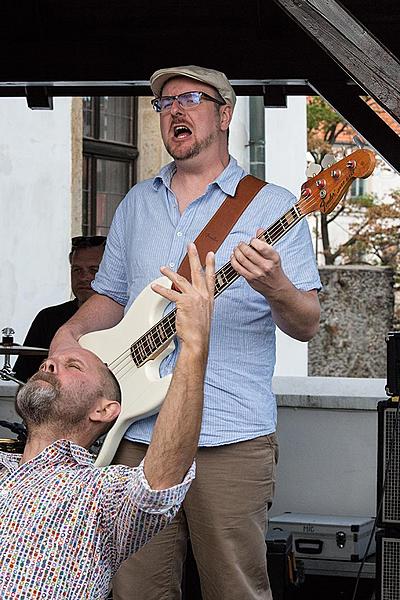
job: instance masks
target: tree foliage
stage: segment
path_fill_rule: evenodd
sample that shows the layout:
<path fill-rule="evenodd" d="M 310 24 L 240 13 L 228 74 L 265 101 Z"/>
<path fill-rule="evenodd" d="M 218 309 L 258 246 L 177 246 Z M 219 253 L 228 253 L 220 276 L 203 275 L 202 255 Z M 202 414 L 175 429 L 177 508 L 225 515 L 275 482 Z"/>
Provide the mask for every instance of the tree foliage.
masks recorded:
<path fill-rule="evenodd" d="M 400 206 L 399 192 L 393 192 L 390 202 L 384 202 L 372 196 L 358 196 L 354 198 L 348 195 L 339 204 L 335 211 L 328 215 L 322 214 L 318 216 L 318 233 L 322 239 L 323 253 L 326 264 L 333 264 L 338 261 L 350 263 L 370 263 L 393 266 L 397 253 L 394 249 L 393 242 L 397 232 Z M 352 131 L 346 122 L 320 97 L 314 97 L 308 103 L 307 110 L 308 149 L 317 164 L 320 164 L 327 153 L 335 154 L 333 145 L 338 143 L 339 136 L 343 133 L 347 133 L 347 137 L 351 136 Z M 340 216 L 355 217 L 349 228 L 349 237 L 347 241 L 334 248 L 331 242 L 329 225 Z"/>
<path fill-rule="evenodd" d="M 370 195 L 352 197 L 348 194 L 331 214 L 317 214 L 317 237 L 322 240 L 323 254 L 326 264 L 334 264 L 338 262 L 346 264 L 365 264 L 387 266 L 393 268 L 395 275 L 395 289 L 400 290 L 400 190 L 396 190 L 391 193 L 390 198 L 383 199 Z M 321 163 L 326 154 L 335 154 L 334 145 L 338 146 L 341 133 L 346 133 L 349 139 L 353 132 L 347 123 L 320 97 L 313 97 L 309 102 L 307 108 L 307 121 L 308 149 L 317 164 Z M 331 242 L 329 225 L 340 216 L 347 217 L 348 238 L 345 242 L 334 247 Z M 400 325 L 400 303 L 397 303 L 395 321 Z"/>
<path fill-rule="evenodd" d="M 308 149 L 317 164 L 320 164 L 325 155 L 332 152 L 332 147 L 341 133 L 345 131 L 347 124 L 321 97 L 317 96 L 311 98 L 307 105 L 307 127 Z"/>

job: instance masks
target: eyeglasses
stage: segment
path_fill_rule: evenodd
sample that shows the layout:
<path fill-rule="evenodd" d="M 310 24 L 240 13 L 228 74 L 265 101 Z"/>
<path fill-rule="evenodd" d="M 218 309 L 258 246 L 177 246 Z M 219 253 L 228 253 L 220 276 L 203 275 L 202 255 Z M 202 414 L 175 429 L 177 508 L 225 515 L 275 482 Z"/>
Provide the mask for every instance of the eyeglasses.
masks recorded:
<path fill-rule="evenodd" d="M 97 246 L 104 245 L 106 241 L 106 236 L 76 236 L 71 239 L 71 246 L 72 250 L 79 248 L 95 247 Z"/>
<path fill-rule="evenodd" d="M 155 111 L 159 113 L 164 113 L 171 109 L 174 101 L 177 100 L 179 106 L 185 109 L 193 108 L 199 105 L 202 99 L 214 102 L 222 106 L 226 104 L 226 102 L 213 97 L 204 92 L 198 91 L 187 92 L 173 96 L 163 96 L 152 100 L 151 103 Z"/>

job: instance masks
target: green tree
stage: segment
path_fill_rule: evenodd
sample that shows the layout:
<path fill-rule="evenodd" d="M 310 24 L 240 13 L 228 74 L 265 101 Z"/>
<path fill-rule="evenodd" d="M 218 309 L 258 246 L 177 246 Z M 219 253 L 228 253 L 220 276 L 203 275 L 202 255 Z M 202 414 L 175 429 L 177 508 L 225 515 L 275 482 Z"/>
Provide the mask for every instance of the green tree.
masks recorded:
<path fill-rule="evenodd" d="M 347 122 L 337 113 L 320 97 L 316 96 L 311 98 L 307 105 L 307 140 L 308 150 L 313 157 L 316 164 L 321 164 L 325 156 L 333 153 L 333 146 L 336 142 L 340 134 L 349 128 Z M 320 213 L 316 216 L 317 220 L 317 237 L 321 238 L 322 242 L 324 259 L 326 264 L 334 264 L 336 259 L 342 254 L 340 247 L 335 250 L 332 246 L 329 231 L 329 224 L 333 221 L 346 210 L 346 204 L 347 200 L 343 199 L 335 210 L 328 215 Z"/>
<path fill-rule="evenodd" d="M 332 152 L 332 147 L 341 133 L 344 132 L 348 125 L 339 114 L 334 111 L 321 97 L 317 96 L 311 98 L 307 105 L 307 127 L 308 149 L 314 159 L 315 163 L 320 164 L 325 155 Z"/>

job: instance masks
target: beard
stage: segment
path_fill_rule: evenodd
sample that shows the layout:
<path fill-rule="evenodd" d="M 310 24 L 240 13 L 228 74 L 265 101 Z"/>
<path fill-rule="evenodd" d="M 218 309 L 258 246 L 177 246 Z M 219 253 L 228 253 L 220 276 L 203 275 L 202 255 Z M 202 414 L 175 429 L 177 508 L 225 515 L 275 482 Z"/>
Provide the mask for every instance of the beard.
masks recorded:
<path fill-rule="evenodd" d="M 30 426 L 53 425 L 61 425 L 66 430 L 76 425 L 82 421 L 87 413 L 88 404 L 82 401 L 75 395 L 70 393 L 67 398 L 63 392 L 59 381 L 55 374 L 40 371 L 29 379 L 27 383 L 21 388 L 17 394 L 15 404 L 16 411 L 26 424 L 28 429 Z"/>
<path fill-rule="evenodd" d="M 188 148 L 182 148 L 176 147 L 171 143 L 165 142 L 165 147 L 167 151 L 174 160 L 185 160 L 193 158 L 197 156 L 204 150 L 211 146 L 213 142 L 217 139 L 218 133 L 217 129 L 209 134 L 206 138 L 200 141 L 196 141 Z"/>

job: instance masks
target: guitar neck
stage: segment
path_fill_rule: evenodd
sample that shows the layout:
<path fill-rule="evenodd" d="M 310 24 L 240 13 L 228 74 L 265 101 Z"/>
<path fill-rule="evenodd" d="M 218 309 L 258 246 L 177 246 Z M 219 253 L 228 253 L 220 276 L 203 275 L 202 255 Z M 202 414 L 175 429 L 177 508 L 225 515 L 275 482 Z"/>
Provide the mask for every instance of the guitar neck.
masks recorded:
<path fill-rule="evenodd" d="M 272 246 L 276 244 L 283 236 L 305 216 L 299 209 L 298 204 L 296 204 L 281 217 L 274 222 L 269 228 L 264 231 L 257 237 Z M 228 262 L 216 272 L 216 280 L 214 297 L 218 296 L 237 279 L 241 276 L 237 273 L 233 268 L 230 262 Z"/>
<path fill-rule="evenodd" d="M 173 309 L 131 346 L 131 355 L 137 367 L 139 367 L 147 361 L 156 355 L 169 343 L 176 333 L 176 327 L 175 323 L 176 315 L 176 309 Z M 305 216 L 300 210 L 298 202 L 281 217 L 277 220 L 267 229 L 260 234 L 258 238 L 273 246 L 293 227 Z M 236 280 L 240 275 L 234 270 L 230 262 L 228 262 L 216 272 L 214 297 L 216 298 Z"/>

